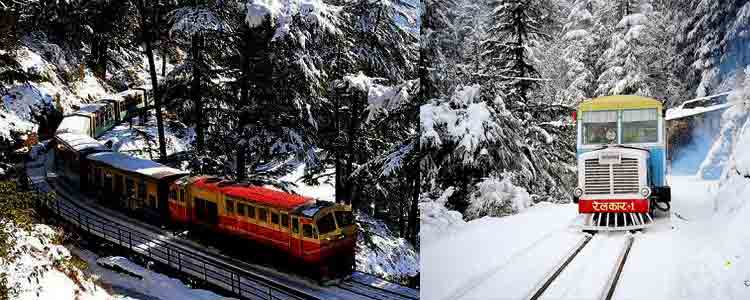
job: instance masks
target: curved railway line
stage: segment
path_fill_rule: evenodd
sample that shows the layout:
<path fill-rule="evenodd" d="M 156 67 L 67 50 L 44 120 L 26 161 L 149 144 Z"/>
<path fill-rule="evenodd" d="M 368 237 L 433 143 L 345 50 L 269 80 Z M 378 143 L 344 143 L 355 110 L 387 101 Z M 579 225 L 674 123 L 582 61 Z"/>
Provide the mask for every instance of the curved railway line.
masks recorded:
<path fill-rule="evenodd" d="M 203 281 L 226 292 L 244 299 L 317 299 L 326 300 L 345 299 L 410 300 L 419 299 L 419 291 L 389 282 L 365 273 L 355 272 L 350 276 L 329 286 L 320 286 L 298 277 L 251 264 L 229 256 L 220 254 L 177 236 L 155 226 L 132 219 L 117 212 L 80 200 L 82 196 L 65 188 L 64 184 L 56 183 L 54 176 L 47 178 L 46 157 L 45 153 L 45 161 L 27 165 L 27 174 L 30 182 L 35 189 L 46 192 L 53 192 L 58 196 L 53 200 L 43 204 L 61 219 L 85 232 L 128 250 L 132 253 L 164 265 L 178 272 Z"/>
<path fill-rule="evenodd" d="M 576 258 L 589 243 L 594 235 L 588 234 L 583 236 L 579 242 L 570 250 L 568 255 L 564 256 L 562 260 L 548 273 L 532 291 L 527 299 L 532 300 L 543 299 L 546 292 L 555 281 Z M 622 248 L 617 258 L 616 263 L 604 287 L 602 287 L 602 292 L 599 299 L 604 300 L 609 300 L 613 299 L 621 274 L 635 239 L 632 235 L 628 235 Z"/>

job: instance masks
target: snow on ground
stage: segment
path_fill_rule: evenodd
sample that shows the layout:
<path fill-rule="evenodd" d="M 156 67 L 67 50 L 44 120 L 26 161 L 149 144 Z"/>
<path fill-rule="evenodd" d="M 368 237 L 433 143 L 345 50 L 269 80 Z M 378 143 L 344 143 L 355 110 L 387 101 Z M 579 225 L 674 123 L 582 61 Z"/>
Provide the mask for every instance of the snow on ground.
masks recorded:
<path fill-rule="evenodd" d="M 113 294 L 133 299 L 156 300 L 173 300 L 193 299 L 197 300 L 234 299 L 232 298 L 225 298 L 210 291 L 199 289 L 193 289 L 179 280 L 144 268 L 123 257 L 99 257 L 90 251 L 72 248 L 73 253 L 85 260 L 88 264 L 87 272 L 94 278 L 107 285 Z M 120 272 L 112 270 L 112 266 L 126 271 Z"/>
<path fill-rule="evenodd" d="M 144 125 L 140 125 L 138 118 L 134 118 L 132 128 L 127 121 L 120 124 L 97 139 L 104 144 L 108 142 L 112 142 L 112 150 L 129 154 L 144 159 L 155 159 L 159 157 L 158 136 L 155 116 L 151 113 L 148 122 Z M 165 135 L 167 155 L 188 150 L 191 143 L 195 136 L 194 131 L 192 127 L 187 127 L 181 123 L 174 121 L 165 120 Z"/>
<path fill-rule="evenodd" d="M 302 179 L 305 173 L 306 164 L 295 161 L 291 163 L 294 165 L 294 170 L 288 174 L 280 178 L 281 181 L 289 182 L 295 184 L 289 188 L 298 194 L 313 198 L 331 202 L 335 201 L 335 168 L 329 168 L 322 173 L 330 175 L 321 176 L 315 180 L 319 183 L 318 185 L 305 183 Z"/>
<path fill-rule="evenodd" d="M 409 277 L 415 276 L 419 271 L 419 253 L 405 239 L 396 237 L 383 222 L 360 213 L 356 215 L 356 222 L 362 230 L 358 235 L 356 253 L 356 270 L 375 275 L 390 281 L 400 282 L 405 280 Z"/>
<path fill-rule="evenodd" d="M 8 276 L 8 285 L 17 287 L 18 295 L 12 299 L 78 299 L 82 300 L 89 299 L 112 299 L 109 292 L 89 278 L 85 277 L 80 271 L 63 263 L 71 257 L 70 252 L 65 247 L 51 243 L 57 234 L 50 226 L 35 224 L 30 232 L 16 228 L 14 234 L 16 242 L 16 249 L 22 254 L 14 261 L 3 261 L 0 265 L 0 271 Z M 34 278 L 32 274 L 39 274 Z"/>
<path fill-rule="evenodd" d="M 569 204 L 562 205 L 542 202 L 518 214 L 501 218 L 486 217 L 465 223 L 454 223 L 457 228 L 449 229 L 445 223 L 433 222 L 421 224 L 423 232 L 452 232 L 438 236 L 422 236 L 421 262 L 421 293 L 423 299 L 458 299 L 463 296 L 470 296 L 466 299 L 476 299 L 483 296 L 494 298 L 503 297 L 492 287 L 498 284 L 498 280 L 506 282 L 503 286 L 512 288 L 504 292 L 517 291 L 521 282 L 531 286 L 539 281 L 538 272 L 526 273 L 522 267 L 513 262 L 521 257 L 538 271 L 543 270 L 543 262 L 535 263 L 536 260 L 546 259 L 542 253 L 536 256 L 524 256 L 531 249 L 544 249 L 544 253 L 556 255 L 569 249 L 571 240 L 575 241 L 576 234 L 571 234 L 569 226 L 577 214 L 575 205 Z M 481 295 L 471 291 L 486 287 L 485 291 L 490 294 Z M 506 266 L 519 271 L 505 273 Z M 437 224 L 441 229 L 423 228 L 429 226 Z M 427 205 L 420 204 L 420 208 L 427 208 Z M 492 276 L 496 274 L 503 274 L 506 276 Z"/>

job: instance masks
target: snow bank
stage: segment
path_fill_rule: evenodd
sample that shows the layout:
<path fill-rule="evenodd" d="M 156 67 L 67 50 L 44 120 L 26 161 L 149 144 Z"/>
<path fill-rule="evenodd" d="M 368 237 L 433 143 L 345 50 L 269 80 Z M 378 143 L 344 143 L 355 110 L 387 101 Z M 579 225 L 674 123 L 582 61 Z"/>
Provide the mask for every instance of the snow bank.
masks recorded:
<path fill-rule="evenodd" d="M 17 243 L 14 251 L 19 251 L 20 256 L 12 261 L 3 261 L 0 265 L 0 271 L 8 276 L 8 286 L 17 288 L 18 295 L 12 299 L 78 299 L 82 300 L 91 299 L 111 299 L 112 297 L 108 291 L 95 283 L 92 279 L 88 278 L 80 271 L 64 263 L 71 258 L 70 252 L 64 246 L 52 244 L 58 233 L 48 226 L 39 224 L 33 226 L 31 232 L 16 228 L 6 228 L 12 230 L 12 236 Z"/>
<path fill-rule="evenodd" d="M 146 159 L 153 159 L 158 158 L 158 135 L 155 116 L 152 114 L 145 125 L 135 125 L 140 123 L 137 118 L 133 118 L 133 124 L 132 129 L 127 121 L 113 128 L 98 139 L 102 144 L 111 143 L 113 151 L 121 152 L 141 158 Z M 188 150 L 195 136 L 194 129 L 172 120 L 165 120 L 165 138 L 167 155 Z"/>
<path fill-rule="evenodd" d="M 421 299 L 457 299 L 466 294 L 476 290 L 481 286 L 497 286 L 499 279 L 509 283 L 513 280 L 527 279 L 526 283 L 536 284 L 540 277 L 524 273 L 523 266 L 519 266 L 518 272 L 513 272 L 499 278 L 492 277 L 510 264 L 518 257 L 547 240 L 552 240 L 552 245 L 541 248 L 551 254 L 563 253 L 560 249 L 567 249 L 569 242 L 575 242 L 575 236 L 570 236 L 568 227 L 577 214 L 575 205 L 571 204 L 560 205 L 542 202 L 533 207 L 516 215 L 500 218 L 486 217 L 468 222 L 454 229 L 452 233 L 444 235 L 439 240 L 429 241 L 423 238 L 421 250 Z M 465 299 L 486 299 L 500 297 L 500 293 L 479 295 L 473 294 Z M 519 286 L 510 285 L 502 294 L 508 294 L 512 290 L 518 290 Z M 541 271 L 549 270 L 549 266 L 537 261 L 537 265 Z M 532 255 L 527 262 L 531 263 L 542 257 Z"/>
<path fill-rule="evenodd" d="M 364 214 L 356 214 L 356 221 L 362 230 L 358 235 L 356 250 L 356 269 L 359 271 L 372 274 L 390 281 L 401 282 L 405 281 L 410 277 L 415 276 L 419 271 L 419 254 L 409 242 L 402 238 L 397 238 L 382 221 L 370 217 Z"/>
<path fill-rule="evenodd" d="M 450 236 L 452 232 L 456 231 L 466 224 L 461 213 L 457 211 L 449 210 L 444 206 L 450 196 L 454 193 L 455 189 L 451 186 L 435 201 L 428 200 L 424 201 L 420 201 L 419 205 L 420 215 L 420 244 L 424 247 L 444 237 Z"/>
<path fill-rule="evenodd" d="M 515 186 L 507 177 L 502 179 L 495 177 L 488 177 L 476 184 L 477 189 L 469 198 L 470 203 L 465 212 L 466 216 L 470 219 L 474 219 L 485 216 L 501 217 L 517 213 L 531 206 L 531 201 L 529 193 L 523 188 Z"/>
<path fill-rule="evenodd" d="M 173 300 L 193 299 L 198 300 L 235 299 L 233 298 L 225 298 L 208 290 L 194 289 L 177 279 L 149 270 L 138 265 L 123 257 L 99 257 L 88 251 L 73 248 L 73 252 L 88 262 L 88 272 L 95 278 L 108 285 L 118 294 L 139 299 L 151 299 Z M 125 272 L 118 272 L 111 269 L 123 270 Z"/>
<path fill-rule="evenodd" d="M 319 185 L 305 183 L 303 180 L 305 173 L 306 164 L 297 162 L 297 164 L 292 172 L 280 178 L 279 180 L 289 182 L 295 184 L 289 188 L 298 194 L 326 201 L 335 202 L 335 169 L 331 168 L 325 170 L 324 173 L 328 175 L 318 177 L 316 180 Z"/>

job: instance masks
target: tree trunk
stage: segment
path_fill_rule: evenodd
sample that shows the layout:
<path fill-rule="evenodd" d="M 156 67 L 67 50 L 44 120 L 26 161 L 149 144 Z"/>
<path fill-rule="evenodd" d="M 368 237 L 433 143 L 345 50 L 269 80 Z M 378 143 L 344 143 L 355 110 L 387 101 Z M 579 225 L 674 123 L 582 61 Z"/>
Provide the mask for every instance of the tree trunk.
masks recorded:
<path fill-rule="evenodd" d="M 159 141 L 159 149 L 160 159 L 166 159 L 166 147 L 164 134 L 163 119 L 161 107 L 161 95 L 158 86 L 158 82 L 151 39 L 154 37 L 146 25 L 147 25 L 147 19 L 144 0 L 138 2 L 140 7 L 141 15 L 141 27 L 144 39 L 146 54 L 148 59 L 150 75 L 152 84 L 152 91 L 154 98 L 154 105 L 156 113 L 158 137 Z M 158 34 L 158 10 L 154 8 L 153 24 Z"/>
<path fill-rule="evenodd" d="M 345 176 L 346 180 L 345 183 L 348 197 L 345 201 L 353 207 L 355 208 L 359 208 L 359 204 L 358 193 L 355 193 L 354 179 L 353 181 L 351 177 L 353 170 L 353 163 L 357 156 L 355 154 L 355 142 L 358 137 L 359 115 L 360 106 L 357 97 L 361 96 L 360 93 L 356 93 L 350 97 L 355 99 L 350 111 L 350 122 L 348 130 L 348 141 L 346 149 L 346 171 Z"/>
<path fill-rule="evenodd" d="M 247 51 L 252 38 L 250 28 L 244 25 L 244 39 L 242 48 L 240 52 L 240 67 L 241 73 L 239 86 L 240 88 L 240 101 L 238 109 L 241 109 L 248 105 L 249 97 L 248 82 L 250 70 L 249 69 L 249 61 Z M 247 114 L 240 114 L 239 126 L 238 131 L 242 137 L 242 141 L 238 144 L 236 160 L 236 176 L 238 181 L 244 180 L 246 177 L 246 142 L 244 142 L 244 137 L 242 133 L 244 130 L 244 126 L 249 120 Z"/>
<path fill-rule="evenodd" d="M 193 74 L 191 92 L 191 96 L 195 107 L 194 111 L 195 115 L 194 116 L 196 123 L 196 154 L 201 155 L 204 149 L 204 137 L 203 114 L 203 104 L 201 98 L 201 72 L 200 65 L 202 61 L 201 53 L 202 41 L 202 37 L 198 34 L 194 34 L 192 38 L 192 49 L 193 63 L 192 67 Z"/>
<path fill-rule="evenodd" d="M 418 205 L 420 193 L 421 175 L 421 170 L 419 160 L 417 159 L 415 164 L 416 170 L 410 170 L 411 175 L 412 189 L 412 194 L 409 212 L 408 225 L 407 224 L 408 232 L 408 240 L 415 246 L 417 245 L 417 241 L 419 232 L 419 226 L 418 222 L 419 218 L 419 212 Z M 418 134 L 415 149 L 415 153 L 419 153 L 419 136 Z"/>

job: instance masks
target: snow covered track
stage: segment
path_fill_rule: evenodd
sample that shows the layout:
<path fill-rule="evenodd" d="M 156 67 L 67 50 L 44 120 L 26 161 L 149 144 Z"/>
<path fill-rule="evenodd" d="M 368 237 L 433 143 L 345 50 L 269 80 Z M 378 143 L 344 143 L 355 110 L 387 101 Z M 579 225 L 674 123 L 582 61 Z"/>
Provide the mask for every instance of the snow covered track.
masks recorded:
<path fill-rule="evenodd" d="M 582 239 L 558 265 L 553 268 L 551 272 L 540 281 L 539 285 L 527 299 L 552 299 L 571 298 L 611 300 L 615 292 L 629 253 L 635 238 L 631 235 L 626 235 L 624 241 L 621 234 L 611 235 L 603 232 L 593 237 L 588 235 Z M 600 280 L 588 280 L 588 278 L 595 278 Z M 612 251 L 619 248 L 621 251 Z M 618 253 L 616 257 L 611 254 Z M 603 278 L 607 281 L 602 283 Z"/>
<path fill-rule="evenodd" d="M 540 298 L 540 297 L 567 266 L 581 251 L 589 242 L 591 239 L 591 235 L 585 235 L 581 240 L 572 250 L 559 265 L 555 267 L 551 273 L 542 280 L 540 286 L 534 289 L 533 294 L 528 298 L 531 300 L 535 300 Z"/>
<path fill-rule="evenodd" d="M 634 241 L 634 237 L 631 235 L 629 235 L 626 240 L 626 244 L 621 253 L 612 276 L 609 281 L 605 290 L 606 293 L 600 299 L 607 300 L 611 300 L 614 294 L 615 290 L 623 269 L 629 253 Z"/>
<path fill-rule="evenodd" d="M 103 239 L 130 251 L 151 261 L 157 262 L 244 299 L 332 299 L 364 299 L 418 299 L 417 291 L 361 273 L 352 274 L 352 278 L 342 283 L 356 288 L 346 289 L 337 286 L 323 287 L 282 273 L 266 270 L 235 259 L 214 253 L 176 237 L 168 235 L 153 227 L 136 221 L 80 200 L 76 191 L 64 189 L 64 183 L 48 183 L 46 168 L 36 162 L 33 169 L 29 163 L 27 170 L 31 182 L 37 190 L 48 192 L 56 192 L 57 198 L 44 204 L 55 214 L 72 225 L 89 234 Z"/>

